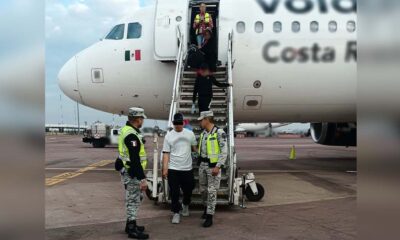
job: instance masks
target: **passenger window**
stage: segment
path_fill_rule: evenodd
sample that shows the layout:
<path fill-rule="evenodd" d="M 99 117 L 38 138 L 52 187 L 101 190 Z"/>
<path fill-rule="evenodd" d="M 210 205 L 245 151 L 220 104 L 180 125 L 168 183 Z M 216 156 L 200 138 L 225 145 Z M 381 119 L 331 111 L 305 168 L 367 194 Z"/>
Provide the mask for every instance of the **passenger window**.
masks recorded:
<path fill-rule="evenodd" d="M 128 28 L 128 34 L 127 38 L 130 39 L 137 39 L 141 37 L 142 29 L 142 25 L 139 23 L 129 23 Z"/>
<path fill-rule="evenodd" d="M 282 23 L 280 22 L 274 22 L 273 27 L 273 31 L 277 33 L 281 32 L 282 30 Z"/>
<path fill-rule="evenodd" d="M 264 29 L 263 22 L 259 21 L 258 20 L 255 24 L 255 32 L 258 33 L 262 33 Z"/>
<path fill-rule="evenodd" d="M 236 28 L 237 26 L 237 32 L 240 33 L 244 33 L 245 31 L 245 27 L 246 29 L 245 24 L 245 23 L 241 21 L 239 23 L 238 21 Z"/>
<path fill-rule="evenodd" d="M 124 32 L 125 24 L 121 24 L 116 26 L 115 26 L 106 37 L 105 39 L 118 40 L 123 39 L 124 37 Z"/>
<path fill-rule="evenodd" d="M 356 28 L 356 24 L 355 21 L 348 21 L 347 26 L 347 31 L 353 33 L 351 32 L 355 32 Z"/>
<path fill-rule="evenodd" d="M 300 22 L 296 21 L 295 20 L 292 24 L 292 31 L 296 33 L 300 31 Z"/>
<path fill-rule="evenodd" d="M 329 24 L 329 31 L 333 33 L 337 31 L 337 25 L 336 21 L 330 21 Z"/>
<path fill-rule="evenodd" d="M 310 24 L 310 31 L 314 33 L 318 32 L 319 28 L 319 23 L 316 21 L 312 21 Z"/>

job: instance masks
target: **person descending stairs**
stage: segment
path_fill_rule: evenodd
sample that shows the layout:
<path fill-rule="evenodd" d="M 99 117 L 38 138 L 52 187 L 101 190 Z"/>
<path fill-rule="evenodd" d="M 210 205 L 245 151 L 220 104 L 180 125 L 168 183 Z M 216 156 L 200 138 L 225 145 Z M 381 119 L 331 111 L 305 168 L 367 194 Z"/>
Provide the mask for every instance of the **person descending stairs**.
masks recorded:
<path fill-rule="evenodd" d="M 192 70 L 187 70 L 183 72 L 179 95 L 178 105 L 176 111 L 183 114 L 185 116 L 185 120 L 188 121 L 193 130 L 198 141 L 203 130 L 200 126 L 200 122 L 198 119 L 200 115 L 200 111 L 193 103 L 193 94 L 195 87 L 197 72 Z M 227 130 L 228 126 L 228 91 L 224 88 L 217 88 L 213 86 L 210 79 L 209 87 L 213 87 L 211 94 L 211 96 L 206 96 L 206 99 L 200 99 L 204 96 L 199 96 L 199 104 L 202 103 L 202 110 L 209 110 L 204 108 L 204 105 L 210 106 L 210 110 L 213 112 L 215 125 L 221 129 Z M 228 204 L 229 196 L 229 178 L 226 167 L 221 169 L 221 184 L 217 194 L 217 198 L 218 204 Z M 198 172 L 199 165 L 197 161 L 192 162 L 195 175 L 195 188 L 193 191 L 192 203 L 202 204 Z M 225 67 L 221 67 L 217 69 L 217 71 L 211 78 L 215 78 L 219 86 L 227 87 L 230 86 L 227 82 L 227 73 Z M 203 65 L 202 69 L 208 71 L 208 67 Z M 204 104 L 200 101 L 206 101 L 210 102 L 211 99 L 211 103 L 206 103 Z M 227 165 L 230 163 L 227 160 Z"/>

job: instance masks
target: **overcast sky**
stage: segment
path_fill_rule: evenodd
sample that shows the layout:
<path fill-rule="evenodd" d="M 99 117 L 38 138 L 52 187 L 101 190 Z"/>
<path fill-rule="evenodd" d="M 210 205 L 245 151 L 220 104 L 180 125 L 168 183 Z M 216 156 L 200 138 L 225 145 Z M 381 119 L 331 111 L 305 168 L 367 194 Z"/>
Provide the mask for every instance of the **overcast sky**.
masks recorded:
<path fill-rule="evenodd" d="M 45 19 L 46 23 L 46 123 L 56 123 L 76 124 L 76 103 L 64 95 L 58 86 L 57 81 L 57 75 L 62 66 L 73 56 L 77 53 L 103 38 L 118 21 L 133 13 L 138 8 L 153 4 L 154 0 L 46 0 L 46 15 Z M 81 105 L 80 108 L 80 115 L 81 123 L 87 122 L 89 124 L 97 120 L 110 124 L 114 121 L 119 124 L 125 123 L 126 118 L 98 111 Z M 162 128 L 165 123 L 161 122 L 147 121 L 147 127 L 158 123 Z"/>

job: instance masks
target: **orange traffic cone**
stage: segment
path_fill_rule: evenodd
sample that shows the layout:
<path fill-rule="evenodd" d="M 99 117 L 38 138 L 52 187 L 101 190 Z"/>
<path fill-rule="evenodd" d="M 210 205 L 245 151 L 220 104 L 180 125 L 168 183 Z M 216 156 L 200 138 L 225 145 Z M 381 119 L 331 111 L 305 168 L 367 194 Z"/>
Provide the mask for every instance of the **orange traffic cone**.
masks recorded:
<path fill-rule="evenodd" d="M 296 158 L 296 150 L 294 144 L 291 149 L 289 159 L 291 160 L 295 160 Z"/>

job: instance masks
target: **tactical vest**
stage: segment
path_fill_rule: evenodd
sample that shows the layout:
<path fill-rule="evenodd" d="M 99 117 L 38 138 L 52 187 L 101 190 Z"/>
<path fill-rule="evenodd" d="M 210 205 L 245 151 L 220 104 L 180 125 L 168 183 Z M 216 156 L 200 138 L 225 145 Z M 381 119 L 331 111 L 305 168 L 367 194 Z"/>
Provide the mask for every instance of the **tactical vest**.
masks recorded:
<path fill-rule="evenodd" d="M 207 151 L 207 158 L 209 158 L 211 164 L 215 164 L 217 163 L 219 158 L 220 150 L 218 139 L 218 132 L 217 134 L 218 129 L 216 127 L 216 131 L 212 132 L 208 135 L 206 143 Z M 203 140 L 204 135 L 204 131 L 200 136 L 198 151 L 199 155 L 201 155 L 201 148 Z"/>
<path fill-rule="evenodd" d="M 209 13 L 205 13 L 204 18 L 204 22 L 207 24 L 211 23 L 210 22 L 211 17 Z M 197 14 L 195 18 L 195 23 L 198 24 L 200 23 L 200 14 Z M 199 28 L 196 29 L 196 35 L 199 34 L 200 25 Z"/>
<path fill-rule="evenodd" d="M 127 147 L 124 142 L 126 137 L 131 134 L 133 134 L 139 139 L 140 143 L 140 149 L 139 153 L 141 164 L 143 168 L 143 170 L 145 170 L 147 166 L 147 156 L 144 145 L 142 137 L 133 127 L 129 126 L 124 126 L 120 131 L 119 141 L 118 146 L 119 154 L 120 158 L 123 162 L 125 168 L 129 170 L 129 165 L 126 163 L 130 161 L 129 151 Z"/>

